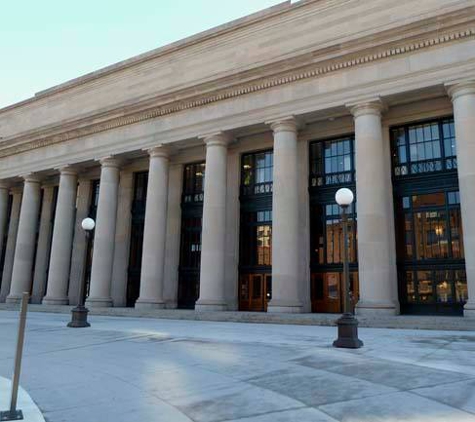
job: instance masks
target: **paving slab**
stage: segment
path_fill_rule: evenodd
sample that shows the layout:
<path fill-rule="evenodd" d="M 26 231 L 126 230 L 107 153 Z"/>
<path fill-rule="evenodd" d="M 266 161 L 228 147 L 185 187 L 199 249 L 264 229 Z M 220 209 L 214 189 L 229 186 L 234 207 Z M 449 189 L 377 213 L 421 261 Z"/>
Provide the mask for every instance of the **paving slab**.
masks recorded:
<path fill-rule="evenodd" d="M 104 421 L 171 422 L 258 422 L 405 421 L 409 422 L 434 421 L 475 421 L 475 352 L 473 348 L 475 333 L 464 331 L 437 331 L 360 328 L 360 335 L 366 346 L 357 350 L 332 348 L 337 328 L 324 326 L 265 324 L 100 316 L 90 315 L 91 328 L 67 329 L 69 314 L 32 312 L 28 314 L 22 376 L 22 384 L 36 402 L 48 422 Z M 7 377 L 12 371 L 18 312 L 0 310 L 0 375 Z"/>

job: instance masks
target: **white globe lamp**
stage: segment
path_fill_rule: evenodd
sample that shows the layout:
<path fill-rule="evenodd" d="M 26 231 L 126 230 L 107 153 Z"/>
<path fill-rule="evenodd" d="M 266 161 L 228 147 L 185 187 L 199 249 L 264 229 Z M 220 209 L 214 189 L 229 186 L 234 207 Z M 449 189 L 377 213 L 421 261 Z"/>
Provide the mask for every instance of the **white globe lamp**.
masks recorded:
<path fill-rule="evenodd" d="M 81 224 L 82 228 L 86 231 L 92 231 L 95 227 L 95 221 L 91 218 L 88 217 L 88 218 L 83 219 Z"/>
<path fill-rule="evenodd" d="M 335 195 L 335 199 L 338 205 L 342 207 L 347 207 L 352 204 L 354 199 L 354 195 L 352 191 L 350 189 L 346 188 L 342 188 L 337 191 Z"/>

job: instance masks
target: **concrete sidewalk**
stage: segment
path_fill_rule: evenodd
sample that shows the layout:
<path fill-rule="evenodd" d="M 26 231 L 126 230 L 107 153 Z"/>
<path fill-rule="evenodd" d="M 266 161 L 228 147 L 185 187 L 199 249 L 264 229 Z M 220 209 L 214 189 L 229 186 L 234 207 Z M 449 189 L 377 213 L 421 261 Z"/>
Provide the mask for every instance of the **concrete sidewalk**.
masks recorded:
<path fill-rule="evenodd" d="M 330 347 L 336 335 L 335 327 L 183 321 L 91 316 L 92 328 L 72 329 L 65 327 L 70 315 L 60 314 L 30 313 L 28 317 L 22 383 L 37 403 L 48 422 L 123 422 L 225 422 L 310 422 L 327 421 L 362 422 L 370 421 L 447 422 L 475 421 L 475 334 L 466 332 L 360 329 L 360 335 L 366 346 L 358 350 L 343 350 Z M 0 310 L 0 375 L 9 377 L 13 361 L 17 319 L 17 313 Z"/>
<path fill-rule="evenodd" d="M 17 409 L 22 410 L 24 419 L 22 420 L 25 422 L 46 422 L 41 412 L 37 406 L 28 394 L 24 389 L 20 387 L 18 397 L 18 404 Z M 10 406 L 11 386 L 11 380 L 0 376 L 0 411 L 4 411 L 8 410 Z"/>

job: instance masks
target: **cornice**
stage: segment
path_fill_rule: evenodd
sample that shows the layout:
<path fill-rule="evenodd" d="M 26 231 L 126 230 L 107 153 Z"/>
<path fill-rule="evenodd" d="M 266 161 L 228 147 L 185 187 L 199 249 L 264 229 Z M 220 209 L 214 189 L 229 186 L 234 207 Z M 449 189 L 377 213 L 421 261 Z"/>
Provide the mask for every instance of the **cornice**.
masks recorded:
<path fill-rule="evenodd" d="M 400 42 L 387 46 L 374 47 L 358 54 L 354 53 L 335 59 L 331 59 L 281 74 L 249 81 L 202 95 L 193 96 L 135 112 L 128 115 L 117 117 L 104 121 L 87 125 L 80 128 L 65 131 L 51 135 L 35 134 L 34 139 L 0 149 L 0 158 L 39 148 L 61 143 L 70 140 L 99 133 L 110 130 L 200 107 L 289 84 L 300 81 L 318 78 L 344 69 L 348 69 L 425 49 L 452 42 L 475 37 L 475 26 L 405 43 Z M 26 135 L 12 138 L 7 140 L 9 144 L 21 142 L 32 135 Z"/>

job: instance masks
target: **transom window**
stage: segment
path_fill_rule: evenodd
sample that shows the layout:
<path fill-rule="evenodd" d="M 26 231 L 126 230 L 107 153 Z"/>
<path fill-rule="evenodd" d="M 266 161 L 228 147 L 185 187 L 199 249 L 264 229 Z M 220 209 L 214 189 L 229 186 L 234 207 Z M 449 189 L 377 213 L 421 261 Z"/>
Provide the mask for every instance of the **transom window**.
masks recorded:
<path fill-rule="evenodd" d="M 195 163 L 186 165 L 184 171 L 184 178 L 183 197 L 182 199 L 184 203 L 203 202 L 204 196 L 204 184 L 205 170 L 206 164 L 203 162 L 199 163 Z"/>
<path fill-rule="evenodd" d="M 398 177 L 410 175 L 415 175 L 434 172 L 456 170 L 457 168 L 456 149 L 455 132 L 453 119 L 445 119 L 441 120 L 405 126 L 392 129 L 393 158 L 394 176 Z"/>
<path fill-rule="evenodd" d="M 354 137 L 346 137 L 332 140 L 314 142 L 310 144 L 310 187 L 316 187 L 354 183 Z"/>
<path fill-rule="evenodd" d="M 243 155 L 242 159 L 241 178 L 241 189 L 242 195 L 252 195 L 271 194 L 273 189 L 273 151 L 267 151 L 256 153 Z"/>

